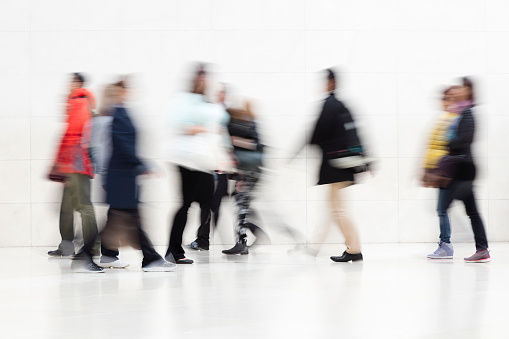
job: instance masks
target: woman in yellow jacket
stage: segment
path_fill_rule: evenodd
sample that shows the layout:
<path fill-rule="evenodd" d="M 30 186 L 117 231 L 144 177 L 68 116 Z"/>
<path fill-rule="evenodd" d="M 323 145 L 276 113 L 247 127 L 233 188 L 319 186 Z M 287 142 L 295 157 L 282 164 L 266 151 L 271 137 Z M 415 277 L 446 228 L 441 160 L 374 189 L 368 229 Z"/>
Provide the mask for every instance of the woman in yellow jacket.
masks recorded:
<path fill-rule="evenodd" d="M 447 212 L 447 208 L 443 208 L 444 203 L 449 200 L 450 190 L 447 188 L 449 179 L 438 173 L 439 164 L 443 157 L 449 153 L 448 146 L 451 128 L 453 127 L 460 114 L 454 107 L 451 92 L 459 86 L 452 86 L 444 91 L 442 101 L 443 114 L 439 118 L 432 132 L 426 153 L 424 167 L 423 186 L 429 187 L 439 188 L 439 194 L 437 208 L 440 224 L 440 240 L 438 248 L 435 252 L 426 256 L 431 259 L 452 259 L 454 251 L 450 241 L 451 233 L 450 224 Z"/>

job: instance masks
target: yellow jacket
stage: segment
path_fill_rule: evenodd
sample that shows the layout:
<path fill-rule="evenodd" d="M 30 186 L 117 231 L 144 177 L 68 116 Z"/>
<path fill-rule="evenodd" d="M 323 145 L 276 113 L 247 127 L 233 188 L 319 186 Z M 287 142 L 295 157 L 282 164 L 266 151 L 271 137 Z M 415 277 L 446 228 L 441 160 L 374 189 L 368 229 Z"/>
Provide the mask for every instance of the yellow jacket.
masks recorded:
<path fill-rule="evenodd" d="M 456 113 L 444 112 L 439 118 L 432 132 L 428 145 L 425 158 L 424 165 L 424 169 L 433 169 L 437 167 L 440 159 L 448 153 L 447 147 L 448 143 L 447 136 L 449 128 L 451 125 L 459 115 Z"/>

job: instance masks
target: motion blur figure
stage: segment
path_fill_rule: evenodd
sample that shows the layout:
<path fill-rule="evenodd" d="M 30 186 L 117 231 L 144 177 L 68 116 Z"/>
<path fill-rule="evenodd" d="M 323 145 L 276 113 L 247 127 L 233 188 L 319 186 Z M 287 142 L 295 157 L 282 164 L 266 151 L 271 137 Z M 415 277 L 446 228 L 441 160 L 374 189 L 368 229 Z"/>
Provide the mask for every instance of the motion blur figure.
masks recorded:
<path fill-rule="evenodd" d="M 138 207 L 139 188 L 136 182 L 136 176 L 144 174 L 154 174 L 138 157 L 136 150 L 136 130 L 125 108 L 125 103 L 128 93 L 126 82 L 122 80 L 114 84 L 113 93 L 115 100 L 113 107 L 113 120 L 111 124 L 111 157 L 109 161 L 106 179 L 107 202 L 110 206 L 106 225 L 101 235 L 102 253 L 99 266 L 111 268 L 123 268 L 129 265 L 118 258 L 119 239 L 124 235 L 118 233 L 127 231 L 129 228 L 136 233 L 138 238 L 134 247 L 141 248 L 143 254 L 142 269 L 148 272 L 162 272 L 173 271 L 177 265 L 170 262 L 166 262 L 155 250 L 147 235 L 142 228 Z M 90 273 L 98 270 L 89 269 Z"/>
<path fill-rule="evenodd" d="M 471 80 L 465 77 L 462 81 L 462 86 L 454 87 L 449 93 L 452 102 L 448 108 L 454 113 L 458 114 L 447 130 L 447 154 L 443 155 L 438 162 L 438 175 L 446 179 L 432 180 L 438 182 L 436 186 L 440 187 L 439 200 L 437 209 L 440 221 L 440 240 L 438 249 L 427 257 L 433 259 L 452 258 L 453 250 L 450 244 L 450 228 L 447 211 L 453 200 L 461 200 L 465 206 L 465 210 L 470 219 L 475 241 L 476 251 L 472 256 L 464 258 L 465 262 L 487 262 L 491 260 L 488 248 L 488 243 L 482 219 L 478 211 L 472 185 L 477 174 L 471 147 L 474 139 L 475 129 L 475 122 L 473 112 L 475 104 L 475 98 L 473 84 Z M 425 180 L 426 185 L 430 186 L 430 180 Z"/>
<path fill-rule="evenodd" d="M 444 203 L 449 199 L 450 191 L 447 187 L 451 178 L 446 177 L 440 173 L 439 164 L 441 159 L 448 154 L 448 147 L 450 132 L 458 117 L 460 112 L 454 109 L 453 91 L 459 88 L 459 86 L 452 86 L 443 91 L 442 104 L 442 108 L 443 112 L 436 123 L 431 135 L 428 145 L 425 158 L 424 167 L 423 186 L 439 188 L 438 202 L 437 209 L 440 225 L 440 240 L 438 249 L 427 257 L 431 259 L 452 259 L 454 252 L 453 247 L 450 240 L 451 234 L 450 224 L 447 209 L 443 210 Z"/>
<path fill-rule="evenodd" d="M 109 83 L 104 89 L 103 93 L 97 113 L 92 120 L 92 132 L 90 144 L 90 152 L 95 169 L 95 173 L 101 175 L 102 186 L 105 187 L 106 183 L 107 171 L 112 149 L 111 127 L 113 120 L 113 115 L 116 103 L 116 92 L 118 92 L 117 86 Z"/>
<path fill-rule="evenodd" d="M 220 215 L 220 211 L 222 200 L 224 197 L 229 195 L 228 190 L 228 174 L 219 172 L 214 173 L 215 188 L 211 203 L 211 216 L 214 228 L 217 228 Z M 190 244 L 189 247 L 194 250 L 209 250 L 210 228 L 211 222 L 200 223 L 197 233 L 197 239 Z M 225 84 L 221 84 L 220 89 L 217 94 L 217 104 L 223 107 L 227 112 L 230 105 L 226 102 L 227 88 Z M 227 123 L 226 118 L 223 122 Z"/>
<path fill-rule="evenodd" d="M 90 197 L 91 191 L 90 179 L 94 177 L 93 167 L 89 154 L 90 122 L 92 118 L 92 111 L 95 107 L 95 99 L 92 93 L 88 89 L 84 88 L 85 80 L 84 76 L 78 73 L 73 73 L 67 104 L 67 127 L 61 142 L 53 168 L 50 174 L 50 180 L 64 182 L 64 188 L 60 213 L 60 232 L 62 240 L 57 249 L 47 252 L 50 257 L 69 257 L 75 254 L 74 243 L 74 211 L 81 213 L 83 238 L 85 244 L 79 253 L 90 256 L 100 254 L 97 245 L 94 249 L 94 243 L 98 232 L 94 210 Z"/>
<path fill-rule="evenodd" d="M 346 121 L 353 124 L 353 120 L 348 110 L 341 101 L 335 97 L 336 83 L 336 77 L 334 72 L 328 68 L 327 72 L 326 89 L 329 95 L 325 100 L 322 111 L 317 121 L 309 144 L 317 144 L 322 149 L 322 161 L 320 169 L 319 180 L 318 185 L 329 185 L 329 201 L 332 218 L 334 222 L 338 225 L 345 239 L 346 249 L 341 256 L 332 256 L 331 260 L 338 262 L 358 261 L 363 259 L 361 251 L 361 245 L 358 233 L 353 223 L 347 215 L 342 194 L 343 189 L 354 184 L 354 178 L 355 170 L 352 168 L 337 168 L 332 166 L 329 159 L 328 154 L 341 150 L 345 150 L 350 146 L 347 138 Z M 324 240 L 322 235 L 321 239 L 316 239 L 320 244 Z"/>
<path fill-rule="evenodd" d="M 198 202 L 200 206 L 200 221 L 202 229 L 208 231 L 199 233 L 196 242 L 201 249 L 209 249 L 209 238 L 211 214 L 211 204 L 214 192 L 214 184 L 213 171 L 219 169 L 218 165 L 220 161 L 216 161 L 217 155 L 222 154 L 229 143 L 224 134 L 223 127 L 229 119 L 228 115 L 222 106 L 207 102 L 205 95 L 207 88 L 207 73 L 201 64 L 193 78 L 191 91 L 187 93 L 182 93 L 174 99 L 169 112 L 169 119 L 177 134 L 173 147 L 172 161 L 177 165 L 181 178 L 182 206 L 175 215 L 170 235 L 169 244 L 166 256 L 173 256 L 177 264 L 192 264 L 193 260 L 186 258 L 182 243 L 183 232 L 187 222 L 188 210 L 193 202 Z"/>
<path fill-rule="evenodd" d="M 237 160 L 238 172 L 232 177 L 236 180 L 235 189 L 233 194 L 236 205 L 238 218 L 236 228 L 235 245 L 231 248 L 221 252 L 230 255 L 239 254 L 243 255 L 248 254 L 247 236 L 246 232 L 249 228 L 255 236 L 266 235 L 258 226 L 247 220 L 250 210 L 250 206 L 253 199 L 255 187 L 260 178 L 263 155 L 263 146 L 260 141 L 256 126 L 255 117 L 251 109 L 250 103 L 246 101 L 244 110 L 229 109 L 231 120 L 228 127 L 229 133 L 231 137 L 231 142 L 234 147 L 234 153 Z"/>

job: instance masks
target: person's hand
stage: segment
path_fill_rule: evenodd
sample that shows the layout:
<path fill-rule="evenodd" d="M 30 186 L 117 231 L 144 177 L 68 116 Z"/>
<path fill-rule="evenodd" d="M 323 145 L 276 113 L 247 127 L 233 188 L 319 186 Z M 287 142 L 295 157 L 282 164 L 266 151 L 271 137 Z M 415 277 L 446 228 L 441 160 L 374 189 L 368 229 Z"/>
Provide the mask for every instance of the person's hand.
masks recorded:
<path fill-rule="evenodd" d="M 144 175 L 148 177 L 150 177 L 161 178 L 165 176 L 164 172 L 160 170 L 156 169 L 148 169 L 144 171 L 139 175 Z"/>
<path fill-rule="evenodd" d="M 207 131 L 205 127 L 196 125 L 188 128 L 187 133 L 187 134 L 191 135 L 195 135 L 199 133 L 205 133 Z"/>

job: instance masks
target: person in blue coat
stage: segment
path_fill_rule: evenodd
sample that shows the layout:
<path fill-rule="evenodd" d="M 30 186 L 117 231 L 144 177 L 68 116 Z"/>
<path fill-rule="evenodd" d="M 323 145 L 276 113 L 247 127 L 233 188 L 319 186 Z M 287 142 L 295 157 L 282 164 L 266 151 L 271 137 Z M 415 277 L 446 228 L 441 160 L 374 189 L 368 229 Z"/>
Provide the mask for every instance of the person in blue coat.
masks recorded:
<path fill-rule="evenodd" d="M 118 257 L 118 233 L 114 231 L 116 223 L 128 224 L 136 229 L 139 239 L 139 244 L 143 253 L 142 270 L 147 271 L 172 271 L 176 268 L 175 264 L 164 260 L 155 250 L 145 232 L 142 230 L 138 208 L 139 189 L 136 182 L 136 176 L 143 174 L 149 174 L 153 172 L 136 156 L 136 130 L 123 104 L 128 92 L 125 82 L 120 81 L 115 84 L 117 100 L 113 109 L 113 119 L 111 127 L 112 146 L 110 159 L 107 172 L 106 185 L 107 196 L 106 201 L 110 205 L 107 224 L 102 234 L 102 255 L 99 266 L 120 268 L 129 265 L 120 261 Z"/>

